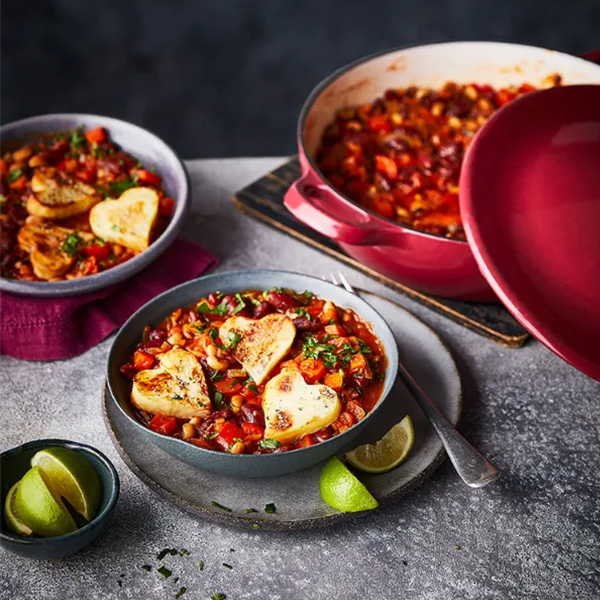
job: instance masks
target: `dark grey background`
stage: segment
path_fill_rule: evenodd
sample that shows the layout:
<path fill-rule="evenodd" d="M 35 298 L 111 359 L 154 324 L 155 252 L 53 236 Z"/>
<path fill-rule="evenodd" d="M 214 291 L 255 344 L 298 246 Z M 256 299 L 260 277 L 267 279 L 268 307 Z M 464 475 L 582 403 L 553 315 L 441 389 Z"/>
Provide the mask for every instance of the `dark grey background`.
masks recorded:
<path fill-rule="evenodd" d="M 537 0 L 397 0 L 359 1 L 343 0 L 89 0 L 3 0 L 2 5 L 2 62 L 2 122 L 46 112 L 85 111 L 123 118 L 154 130 L 187 158 L 245 155 L 279 155 L 294 152 L 295 123 L 300 107 L 311 89 L 332 70 L 364 55 L 396 46 L 447 40 L 474 39 L 502 40 L 544 46 L 576 54 L 600 45 L 600 0 L 551 1 Z"/>

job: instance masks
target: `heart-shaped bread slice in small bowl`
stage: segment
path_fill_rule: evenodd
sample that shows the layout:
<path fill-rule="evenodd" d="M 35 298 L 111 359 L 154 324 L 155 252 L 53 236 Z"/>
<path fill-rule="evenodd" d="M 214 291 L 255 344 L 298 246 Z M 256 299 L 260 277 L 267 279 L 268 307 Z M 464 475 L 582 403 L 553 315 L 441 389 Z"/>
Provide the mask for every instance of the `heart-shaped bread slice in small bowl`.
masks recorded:
<path fill-rule="evenodd" d="M 89 220 L 92 230 L 96 236 L 107 241 L 120 244 L 137 251 L 142 251 L 148 248 L 158 213 L 159 205 L 159 198 L 156 191 L 147 187 L 128 188 L 118 199 L 108 199 L 94 206 L 90 212 Z"/>
<path fill-rule="evenodd" d="M 265 438 L 274 439 L 283 444 L 291 443 L 306 435 L 316 432 L 328 426 L 337 419 L 341 411 L 341 402 L 336 392 L 328 386 L 321 384 L 308 385 L 299 372 L 291 370 L 285 370 L 269 381 L 265 389 L 263 403 L 263 408 L 265 419 Z"/>
<path fill-rule="evenodd" d="M 272 313 L 258 320 L 235 316 L 228 319 L 222 324 L 219 330 L 219 335 L 224 344 L 229 347 L 229 351 L 241 364 L 257 385 L 263 383 L 271 372 L 289 351 L 294 341 L 296 333 L 296 328 L 292 320 L 280 313 Z"/>

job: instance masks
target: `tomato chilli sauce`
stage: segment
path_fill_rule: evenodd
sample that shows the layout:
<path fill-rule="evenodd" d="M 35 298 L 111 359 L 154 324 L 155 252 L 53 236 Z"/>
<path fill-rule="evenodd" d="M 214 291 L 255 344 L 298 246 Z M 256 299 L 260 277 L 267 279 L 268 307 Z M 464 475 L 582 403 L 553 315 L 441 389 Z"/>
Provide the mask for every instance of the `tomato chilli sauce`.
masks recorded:
<path fill-rule="evenodd" d="M 316 156 L 318 165 L 332 186 L 353 200 L 381 216 L 432 234 L 464 240 L 465 236 L 459 212 L 458 187 L 461 165 L 466 149 L 481 126 L 500 108 L 515 98 L 536 90 L 534 86 L 527 84 L 496 89 L 489 85 L 470 84 L 466 85 L 448 82 L 439 90 L 413 87 L 387 90 L 383 96 L 368 104 L 338 109 L 335 119 L 325 130 Z M 561 76 L 553 75 L 548 80 L 548 86 L 561 85 Z"/>
<path fill-rule="evenodd" d="M 313 445 L 344 432 L 366 416 L 381 397 L 387 361 L 382 344 L 369 325 L 352 310 L 340 307 L 307 291 L 302 293 L 276 288 L 267 291 L 249 290 L 234 294 L 211 293 L 190 307 L 176 309 L 156 327 L 146 326 L 141 342 L 129 361 L 121 366 L 121 374 L 132 382 L 132 403 L 141 421 L 153 431 L 185 440 L 202 448 L 236 454 L 281 452 Z M 293 407 L 284 416 L 283 409 L 275 412 L 299 427 L 295 437 L 264 436 L 269 426 L 266 404 L 270 385 L 283 376 L 297 379 L 299 373 L 301 394 L 318 389 L 329 399 L 334 398 L 339 408 L 326 417 L 326 425 L 312 430 L 299 426 L 297 421 L 310 418 L 310 406 L 302 413 L 295 413 Z M 171 381 L 163 379 L 167 353 L 172 353 L 176 348 L 182 365 L 181 348 L 188 374 L 196 362 L 202 370 L 191 378 L 195 381 L 205 379 L 207 398 L 194 405 L 198 413 L 190 417 L 187 393 L 194 389 L 190 384 L 174 394 Z M 281 347 L 287 343 L 273 367 L 258 385 L 248 373 L 250 363 L 241 363 L 253 355 L 252 344 L 256 344 L 259 367 L 264 354 Z M 145 378 L 144 399 L 135 401 L 133 390 Z M 273 339 L 273 324 L 276 320 L 283 333 Z M 155 408 L 150 412 L 140 409 L 140 405 Z M 161 389 L 166 390 L 159 400 L 155 398 Z M 237 329 L 225 329 L 235 322 Z M 288 391 L 287 379 L 281 389 Z M 273 402 L 279 402 L 276 389 Z M 178 373 L 179 382 L 186 377 Z M 305 401 L 295 396 L 295 402 Z"/>

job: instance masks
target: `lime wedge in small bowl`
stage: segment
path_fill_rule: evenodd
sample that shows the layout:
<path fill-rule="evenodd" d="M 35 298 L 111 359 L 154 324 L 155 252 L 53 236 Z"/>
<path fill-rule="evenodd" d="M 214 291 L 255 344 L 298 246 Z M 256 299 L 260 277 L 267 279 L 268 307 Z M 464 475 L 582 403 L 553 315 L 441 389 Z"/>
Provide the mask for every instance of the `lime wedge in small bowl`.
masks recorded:
<path fill-rule="evenodd" d="M 363 485 L 338 458 L 332 456 L 323 467 L 320 477 L 320 492 L 324 501 L 333 508 L 345 512 L 356 512 L 370 510 L 378 507 L 378 502 Z"/>
<path fill-rule="evenodd" d="M 5 499 L 4 514 L 7 526 L 12 531 L 17 534 L 29 537 L 33 536 L 34 534 L 33 530 L 27 525 L 23 521 L 15 505 L 16 493 L 20 482 L 16 482 L 10 489 Z"/>
<path fill-rule="evenodd" d="M 96 471 L 89 461 L 75 451 L 62 447 L 51 447 L 37 452 L 31 459 L 32 467 L 38 466 L 43 472 L 46 478 L 51 481 L 53 489 L 61 496 L 66 499 L 76 512 L 83 516 L 88 522 L 96 516 L 101 497 L 101 483 Z"/>
<path fill-rule="evenodd" d="M 372 444 L 365 444 L 344 455 L 345 460 L 352 466 L 361 471 L 375 474 L 388 472 L 401 464 L 407 457 L 414 444 L 414 431 L 411 418 L 407 415 L 404 419 L 395 425 L 386 433 L 382 439 Z"/>

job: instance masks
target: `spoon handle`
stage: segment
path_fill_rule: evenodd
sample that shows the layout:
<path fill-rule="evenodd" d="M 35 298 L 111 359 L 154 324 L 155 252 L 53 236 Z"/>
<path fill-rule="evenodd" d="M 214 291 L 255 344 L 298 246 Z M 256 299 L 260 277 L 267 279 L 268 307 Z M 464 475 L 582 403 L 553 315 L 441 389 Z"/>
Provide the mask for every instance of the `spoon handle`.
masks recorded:
<path fill-rule="evenodd" d="M 404 366 L 400 362 L 399 367 L 399 375 L 429 420 L 439 437 L 455 469 L 463 481 L 471 487 L 476 488 L 482 487 L 496 480 L 500 475 L 500 471 L 482 455 L 466 440 L 462 436 L 423 392 Z"/>

